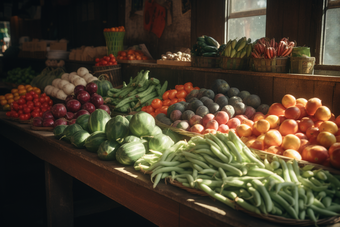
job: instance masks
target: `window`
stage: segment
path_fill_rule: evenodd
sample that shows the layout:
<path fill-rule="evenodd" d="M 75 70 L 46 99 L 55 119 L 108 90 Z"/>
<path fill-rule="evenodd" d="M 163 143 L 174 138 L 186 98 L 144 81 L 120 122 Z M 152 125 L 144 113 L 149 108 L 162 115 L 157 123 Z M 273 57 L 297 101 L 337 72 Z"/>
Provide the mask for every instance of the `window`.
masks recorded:
<path fill-rule="evenodd" d="M 265 36 L 266 18 L 266 12 L 267 0 L 226 0 L 226 12 L 225 35 L 226 38 L 225 43 L 231 39 L 238 39 L 245 36 L 253 41 L 257 39 Z"/>
<path fill-rule="evenodd" d="M 321 45 L 322 47 L 321 64 L 328 65 L 340 65 L 340 23 L 339 25 L 340 17 L 340 0 L 325 0 L 324 20 L 323 35 Z"/>

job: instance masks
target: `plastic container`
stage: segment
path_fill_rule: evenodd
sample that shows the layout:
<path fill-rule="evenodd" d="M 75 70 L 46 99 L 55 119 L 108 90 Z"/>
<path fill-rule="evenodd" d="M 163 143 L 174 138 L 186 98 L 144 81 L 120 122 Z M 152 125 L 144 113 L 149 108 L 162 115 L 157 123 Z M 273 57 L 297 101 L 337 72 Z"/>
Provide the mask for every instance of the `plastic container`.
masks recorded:
<path fill-rule="evenodd" d="M 104 36 L 106 41 L 107 51 L 107 55 L 112 54 L 115 56 L 117 56 L 119 51 L 123 50 L 124 49 L 123 44 L 125 33 L 126 32 L 104 32 Z"/>

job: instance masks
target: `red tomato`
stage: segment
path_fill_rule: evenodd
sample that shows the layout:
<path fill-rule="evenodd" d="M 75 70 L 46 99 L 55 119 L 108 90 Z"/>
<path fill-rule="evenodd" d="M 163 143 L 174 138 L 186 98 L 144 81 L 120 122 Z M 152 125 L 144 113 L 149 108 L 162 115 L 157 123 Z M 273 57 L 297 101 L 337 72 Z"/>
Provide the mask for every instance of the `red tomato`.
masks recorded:
<path fill-rule="evenodd" d="M 36 102 L 35 102 L 34 106 L 35 104 L 35 107 L 40 107 L 42 105 L 40 101 Z"/>
<path fill-rule="evenodd" d="M 181 101 L 186 102 L 186 99 L 184 98 L 178 98 L 178 102 L 183 102 Z"/>
<path fill-rule="evenodd" d="M 51 106 L 49 106 L 48 105 L 47 110 L 50 110 L 51 108 Z"/>
<path fill-rule="evenodd" d="M 46 110 L 49 106 L 50 105 L 46 102 L 44 102 L 43 104 L 42 102 L 41 108 L 46 108 Z"/>
<path fill-rule="evenodd" d="M 163 106 L 170 106 L 171 104 L 171 100 L 167 99 L 163 101 Z"/>
<path fill-rule="evenodd" d="M 19 113 L 15 112 L 12 112 L 11 115 L 11 117 L 16 118 L 20 117 L 19 116 Z"/>
<path fill-rule="evenodd" d="M 177 98 L 173 98 L 172 100 L 171 98 L 171 105 L 177 103 L 178 101 L 178 99 Z"/>
<path fill-rule="evenodd" d="M 21 105 L 26 103 L 26 100 L 23 98 L 21 98 L 17 101 L 19 105 Z"/>
<path fill-rule="evenodd" d="M 16 113 L 20 114 L 18 115 L 23 114 L 23 110 L 18 110 L 18 112 Z"/>
<path fill-rule="evenodd" d="M 39 99 L 39 95 L 38 94 L 34 94 L 32 95 L 34 99 Z"/>
<path fill-rule="evenodd" d="M 25 114 L 21 114 L 20 116 L 19 114 L 19 119 L 23 121 L 25 120 Z"/>
<path fill-rule="evenodd" d="M 95 63 L 95 66 L 100 66 L 100 63 Z"/>
<path fill-rule="evenodd" d="M 53 106 L 53 101 L 51 100 L 48 101 L 49 106 Z"/>
<path fill-rule="evenodd" d="M 33 99 L 33 98 L 32 94 L 28 93 L 27 92 L 25 96 L 27 97 L 25 97 L 26 101 L 32 101 Z"/>
<path fill-rule="evenodd" d="M 29 120 L 31 117 L 30 113 L 26 113 L 28 114 L 24 114 L 25 120 Z"/>
<path fill-rule="evenodd" d="M 40 112 L 42 110 L 38 107 L 34 107 L 33 112 Z"/>
<path fill-rule="evenodd" d="M 34 90 L 32 90 L 27 93 L 26 94 L 26 95 L 29 94 L 33 95 L 32 96 L 37 93 L 34 92 Z"/>
<path fill-rule="evenodd" d="M 193 87 L 193 83 L 192 82 L 188 82 L 183 85 L 185 86 L 189 86 Z"/>
<path fill-rule="evenodd" d="M 330 156 L 330 161 L 331 165 L 335 168 L 340 169 L 340 149 L 338 148 L 334 150 Z"/>
<path fill-rule="evenodd" d="M 46 93 L 42 93 L 40 97 L 46 97 L 47 96 Z"/>
<path fill-rule="evenodd" d="M 176 98 L 177 90 L 174 89 L 169 91 L 169 96 L 168 97 L 169 99 L 173 99 Z"/>
<path fill-rule="evenodd" d="M 27 107 L 23 109 L 23 112 L 26 113 L 30 113 L 31 111 L 31 109 Z"/>
<path fill-rule="evenodd" d="M 184 88 L 184 85 L 176 85 L 175 88 L 177 91 L 184 90 L 185 86 Z"/>
<path fill-rule="evenodd" d="M 113 54 L 109 54 L 109 58 L 114 58 L 114 55 Z"/>
<path fill-rule="evenodd" d="M 164 100 L 165 100 L 169 99 L 169 95 L 170 91 L 167 91 L 163 93 L 162 98 Z"/>
<path fill-rule="evenodd" d="M 160 113 L 162 113 L 167 114 L 168 106 L 162 106 L 160 109 Z"/>
<path fill-rule="evenodd" d="M 14 110 L 18 110 L 19 109 L 19 105 L 17 103 L 13 103 L 12 107 L 13 107 Z"/>
<path fill-rule="evenodd" d="M 31 105 L 33 106 L 35 104 L 31 101 L 27 101 L 27 103 L 26 103 L 28 106 Z"/>
<path fill-rule="evenodd" d="M 195 87 L 192 89 L 196 90 L 200 90 L 200 88 L 199 87 Z"/>
<path fill-rule="evenodd" d="M 45 102 L 45 97 L 40 97 L 39 100 L 42 104 L 43 103 Z"/>
<path fill-rule="evenodd" d="M 23 104 L 22 107 L 25 108 L 27 107 L 27 104 Z"/>
<path fill-rule="evenodd" d="M 156 117 L 160 112 L 161 114 L 160 110 L 161 112 L 161 108 L 157 108 L 156 110 L 155 108 L 155 113 Z"/>
<path fill-rule="evenodd" d="M 194 88 L 189 84 L 190 85 L 185 86 L 185 88 L 184 88 L 187 93 L 189 94 Z"/>
<path fill-rule="evenodd" d="M 9 117 L 11 117 L 11 113 L 13 112 L 9 111 L 7 113 L 6 111 L 6 116 Z"/>
<path fill-rule="evenodd" d="M 115 58 L 111 58 L 110 61 L 111 62 L 113 63 L 116 62 Z"/>
<path fill-rule="evenodd" d="M 43 113 L 47 111 L 47 109 L 43 108 L 41 108 L 41 112 Z"/>
<path fill-rule="evenodd" d="M 39 96 L 38 98 L 34 98 L 33 101 L 33 103 L 40 102 Z"/>
<path fill-rule="evenodd" d="M 22 110 L 23 108 L 22 104 L 21 106 L 20 104 L 18 107 L 19 110 Z"/>
<path fill-rule="evenodd" d="M 96 58 L 95 61 L 96 62 L 98 63 L 100 60 L 99 58 Z"/>
<path fill-rule="evenodd" d="M 107 61 L 102 61 L 102 65 L 107 65 Z"/>
<path fill-rule="evenodd" d="M 147 112 L 146 111 L 147 106 L 143 106 L 141 109 L 141 111 Z"/>
<path fill-rule="evenodd" d="M 150 105 L 146 107 L 146 112 L 149 113 L 154 112 L 154 108 Z"/>
<path fill-rule="evenodd" d="M 42 117 L 43 112 L 39 112 L 39 117 Z"/>
<path fill-rule="evenodd" d="M 149 114 L 153 116 L 155 118 L 156 117 L 156 113 L 154 112 L 150 112 Z"/>
<path fill-rule="evenodd" d="M 162 101 L 159 99 L 157 98 L 153 100 L 151 104 L 151 106 L 154 108 L 152 109 L 156 109 L 162 107 Z"/>
<path fill-rule="evenodd" d="M 187 92 L 184 90 L 179 90 L 176 95 L 176 96 L 178 99 L 181 98 L 185 98 L 187 96 Z"/>
<path fill-rule="evenodd" d="M 108 64 L 109 65 L 113 65 L 113 62 L 109 61 Z"/>
<path fill-rule="evenodd" d="M 32 112 L 31 115 L 32 118 L 39 117 L 39 112 Z"/>
<path fill-rule="evenodd" d="M 46 96 L 45 98 L 45 102 L 47 102 L 48 104 L 49 100 L 51 100 L 49 96 Z"/>

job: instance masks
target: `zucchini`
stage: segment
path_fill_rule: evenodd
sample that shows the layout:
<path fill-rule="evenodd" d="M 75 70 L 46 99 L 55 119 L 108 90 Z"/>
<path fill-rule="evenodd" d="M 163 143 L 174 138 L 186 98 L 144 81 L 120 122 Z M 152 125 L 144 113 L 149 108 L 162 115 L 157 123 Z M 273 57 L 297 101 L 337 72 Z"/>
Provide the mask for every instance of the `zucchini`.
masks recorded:
<path fill-rule="evenodd" d="M 203 53 L 208 52 L 216 52 L 219 50 L 214 46 L 210 46 L 206 45 L 205 47 L 202 47 L 202 52 L 205 52 Z"/>
<path fill-rule="evenodd" d="M 205 41 L 208 45 L 215 46 L 217 48 L 221 47 L 220 46 L 220 44 L 213 38 L 209 36 L 206 36 L 205 34 L 204 39 L 205 37 Z"/>
<path fill-rule="evenodd" d="M 201 56 L 209 57 L 213 57 L 217 55 L 217 52 L 206 52 L 201 54 L 203 55 Z"/>

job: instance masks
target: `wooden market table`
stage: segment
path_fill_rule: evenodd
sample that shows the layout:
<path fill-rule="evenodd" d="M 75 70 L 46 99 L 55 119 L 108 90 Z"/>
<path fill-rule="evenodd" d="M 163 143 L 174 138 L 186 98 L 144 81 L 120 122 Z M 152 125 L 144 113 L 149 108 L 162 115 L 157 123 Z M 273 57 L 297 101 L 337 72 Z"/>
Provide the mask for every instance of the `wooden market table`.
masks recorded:
<path fill-rule="evenodd" d="M 117 161 L 102 161 L 98 159 L 96 154 L 83 149 L 77 149 L 69 143 L 55 139 L 52 132 L 44 131 L 33 131 L 28 124 L 22 124 L 6 119 L 4 112 L 0 112 L 0 134 L 19 145 L 45 162 L 45 170 L 47 206 L 47 220 L 48 226 L 60 226 L 64 227 L 73 226 L 74 219 L 72 189 L 72 178 L 75 178 L 159 226 L 242 226 L 259 226 L 263 227 L 276 226 L 286 226 L 253 217 L 241 211 L 234 210 L 219 202 L 207 197 L 193 195 L 186 191 L 161 181 L 154 190 L 149 175 L 135 171 L 133 167 L 120 165 Z"/>

